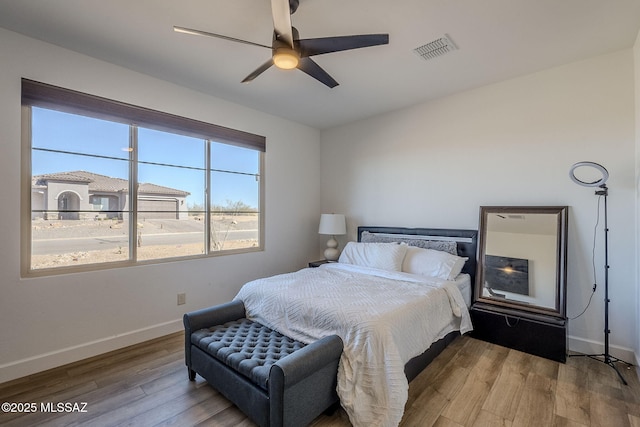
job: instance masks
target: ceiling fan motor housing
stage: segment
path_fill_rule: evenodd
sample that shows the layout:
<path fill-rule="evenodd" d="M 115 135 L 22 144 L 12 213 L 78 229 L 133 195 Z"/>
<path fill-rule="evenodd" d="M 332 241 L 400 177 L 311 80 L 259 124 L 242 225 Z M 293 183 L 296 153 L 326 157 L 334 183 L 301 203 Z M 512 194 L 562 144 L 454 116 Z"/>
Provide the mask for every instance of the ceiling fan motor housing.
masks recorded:
<path fill-rule="evenodd" d="M 292 34 L 294 42 L 298 40 L 299 40 L 299 32 L 296 28 L 292 26 L 291 28 L 292 30 Z M 282 41 L 281 40 L 276 31 L 274 31 L 273 36 L 273 43 L 277 42 L 275 41 L 279 41 L 282 43 L 286 45 L 286 42 Z M 273 48 L 275 49 L 275 45 Z"/>

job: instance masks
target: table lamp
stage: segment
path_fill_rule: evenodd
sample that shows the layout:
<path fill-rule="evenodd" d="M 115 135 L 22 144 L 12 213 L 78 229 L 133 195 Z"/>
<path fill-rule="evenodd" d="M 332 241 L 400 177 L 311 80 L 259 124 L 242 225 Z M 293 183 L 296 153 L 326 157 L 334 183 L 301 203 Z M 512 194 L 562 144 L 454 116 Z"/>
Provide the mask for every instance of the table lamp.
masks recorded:
<path fill-rule="evenodd" d="M 328 261 L 335 261 L 339 259 L 338 243 L 334 236 L 338 235 L 342 235 L 346 234 L 346 225 L 345 216 L 342 214 L 321 214 L 319 229 L 318 234 L 331 235 L 331 237 L 327 242 L 327 247 L 324 252 L 325 259 Z"/>

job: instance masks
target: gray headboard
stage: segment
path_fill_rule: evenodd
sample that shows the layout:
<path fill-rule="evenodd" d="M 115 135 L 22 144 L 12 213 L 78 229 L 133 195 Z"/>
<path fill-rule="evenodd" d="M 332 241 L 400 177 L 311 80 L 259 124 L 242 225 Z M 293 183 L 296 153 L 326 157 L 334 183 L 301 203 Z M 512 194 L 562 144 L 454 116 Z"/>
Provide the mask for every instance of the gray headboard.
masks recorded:
<path fill-rule="evenodd" d="M 360 226 L 358 229 L 358 241 L 361 241 L 362 233 L 366 231 L 372 233 L 392 236 L 401 240 L 405 238 L 408 240 L 414 239 L 455 241 L 457 244 L 457 251 L 459 256 L 465 257 L 469 258 L 461 272 L 471 275 L 472 288 L 475 284 L 477 257 L 477 240 L 478 234 L 477 230 L 445 229 L 417 228 L 390 227 L 368 226 Z"/>

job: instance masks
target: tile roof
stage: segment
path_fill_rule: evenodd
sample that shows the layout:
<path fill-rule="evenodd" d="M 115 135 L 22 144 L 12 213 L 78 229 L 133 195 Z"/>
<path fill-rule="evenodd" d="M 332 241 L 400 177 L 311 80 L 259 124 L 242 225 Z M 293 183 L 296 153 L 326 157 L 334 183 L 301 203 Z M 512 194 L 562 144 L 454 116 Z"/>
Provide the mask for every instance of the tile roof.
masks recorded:
<path fill-rule="evenodd" d="M 119 178 L 115 178 L 103 175 L 85 171 L 72 171 L 70 172 L 60 172 L 33 176 L 32 183 L 33 186 L 42 186 L 46 185 L 46 181 L 62 181 L 78 183 L 86 183 L 89 187 L 89 191 L 120 192 L 128 192 L 129 184 L 127 180 Z M 139 183 L 139 194 L 166 194 L 182 196 L 186 196 L 191 193 L 181 190 L 149 183 Z"/>

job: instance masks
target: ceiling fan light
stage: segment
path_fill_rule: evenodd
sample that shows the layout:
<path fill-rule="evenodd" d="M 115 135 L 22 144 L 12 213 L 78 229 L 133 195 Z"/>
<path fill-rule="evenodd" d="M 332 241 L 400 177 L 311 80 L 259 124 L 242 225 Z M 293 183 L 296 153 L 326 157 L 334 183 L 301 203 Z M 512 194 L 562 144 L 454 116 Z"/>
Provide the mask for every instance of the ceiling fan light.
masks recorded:
<path fill-rule="evenodd" d="M 281 69 L 293 69 L 297 67 L 300 58 L 298 54 L 295 50 L 288 48 L 278 48 L 273 55 L 273 61 L 275 66 Z"/>

